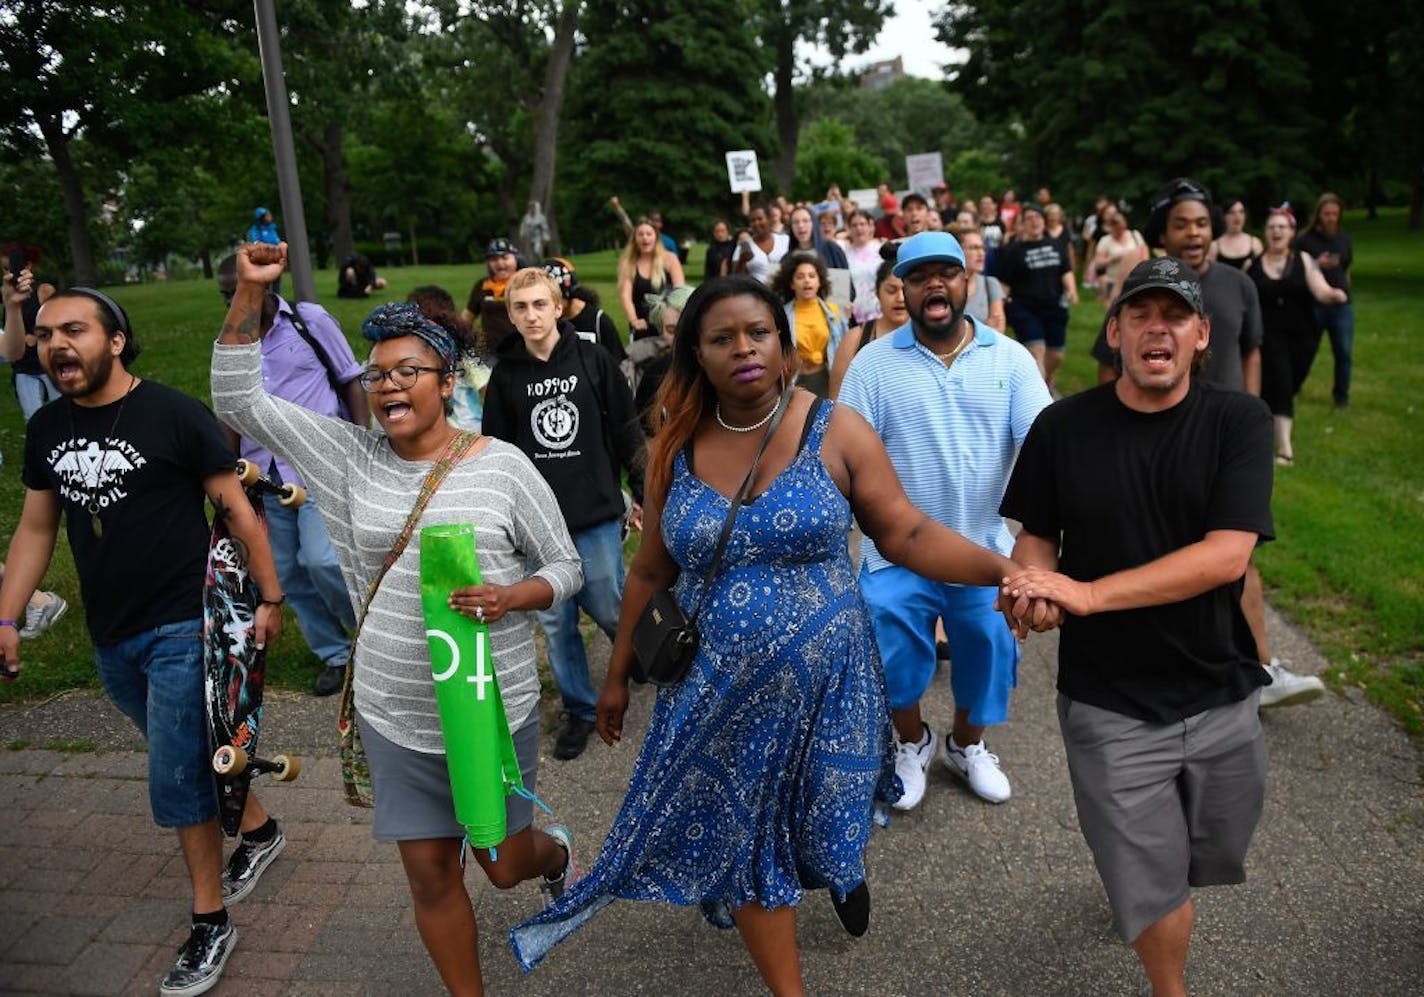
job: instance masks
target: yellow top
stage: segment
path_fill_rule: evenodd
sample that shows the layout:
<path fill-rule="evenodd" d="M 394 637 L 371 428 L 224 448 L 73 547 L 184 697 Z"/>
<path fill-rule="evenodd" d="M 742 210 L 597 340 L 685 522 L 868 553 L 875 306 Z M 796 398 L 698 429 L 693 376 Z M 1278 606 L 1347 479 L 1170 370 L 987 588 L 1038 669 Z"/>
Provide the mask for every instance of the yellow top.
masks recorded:
<path fill-rule="evenodd" d="M 824 366 L 826 353 L 830 338 L 830 331 L 826 315 L 819 300 L 804 301 L 798 298 L 794 305 L 796 346 L 804 367 L 813 368 Z M 829 309 L 836 306 L 828 304 Z"/>

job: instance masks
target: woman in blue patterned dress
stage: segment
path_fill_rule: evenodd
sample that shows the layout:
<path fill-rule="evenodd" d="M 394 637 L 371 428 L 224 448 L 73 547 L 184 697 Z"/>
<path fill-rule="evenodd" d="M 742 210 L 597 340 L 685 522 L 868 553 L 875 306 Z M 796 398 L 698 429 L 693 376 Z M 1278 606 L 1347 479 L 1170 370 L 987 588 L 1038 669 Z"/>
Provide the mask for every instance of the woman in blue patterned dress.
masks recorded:
<path fill-rule="evenodd" d="M 659 693 L 625 801 L 595 866 L 553 905 L 513 929 L 510 940 L 526 969 L 610 901 L 627 898 L 698 906 L 716 926 L 736 926 L 768 988 L 776 994 L 802 994 L 795 913 L 804 889 L 827 888 L 848 931 L 863 933 L 870 909 L 863 862 L 877 787 L 894 795 L 891 732 L 882 674 L 869 621 L 847 553 L 846 537 L 852 513 L 888 558 L 939 581 L 997 585 L 1013 565 L 929 519 L 908 501 L 877 435 L 859 415 L 798 389 L 763 458 L 698 621 L 703 637 L 687 679 Z M 617 637 L 597 714 L 598 732 L 609 745 L 621 739 L 633 653 L 630 632 L 653 591 L 672 584 L 681 606 L 696 604 L 726 514 L 796 361 L 788 321 L 779 300 L 754 279 L 735 277 L 712 280 L 690 298 L 677 330 L 672 365 L 658 398 L 666 421 L 651 445 L 644 537 L 628 576 Z"/>

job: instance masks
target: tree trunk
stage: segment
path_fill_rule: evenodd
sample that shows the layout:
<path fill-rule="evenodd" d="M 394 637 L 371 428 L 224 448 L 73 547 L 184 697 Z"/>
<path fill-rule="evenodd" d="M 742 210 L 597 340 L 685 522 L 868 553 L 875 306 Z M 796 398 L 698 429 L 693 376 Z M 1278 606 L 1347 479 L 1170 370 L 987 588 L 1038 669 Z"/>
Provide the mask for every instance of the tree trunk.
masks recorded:
<path fill-rule="evenodd" d="M 557 256 L 562 250 L 556 215 L 553 204 L 558 128 L 578 23 L 581 0 L 566 0 L 556 22 L 554 37 L 545 74 L 535 133 L 534 163 L 530 199 L 539 202 L 547 219 L 549 249 Z"/>
<path fill-rule="evenodd" d="M 88 215 L 81 179 L 69 151 L 69 139 L 58 120 L 52 118 L 39 120 L 40 129 L 61 184 L 67 222 L 67 228 L 76 283 L 82 285 L 98 285 L 98 277 L 91 240 L 87 227 Z"/>
<path fill-rule="evenodd" d="M 411 247 L 411 266 L 419 266 L 418 246 L 416 231 L 416 220 L 413 214 L 409 219 L 409 231 Z"/>
<path fill-rule="evenodd" d="M 325 125 L 320 149 L 322 153 L 328 236 L 331 240 L 333 256 L 339 266 L 355 251 L 350 206 L 350 187 L 343 147 L 343 130 L 341 122 L 331 121 Z"/>
<path fill-rule="evenodd" d="M 200 254 L 203 276 L 205 280 L 212 280 L 214 275 L 212 261 L 212 254 L 210 248 L 204 248 Z"/>
<path fill-rule="evenodd" d="M 775 91 L 773 103 L 778 138 L 780 146 L 774 165 L 774 171 L 782 193 L 789 195 L 795 175 L 796 158 L 799 133 L 799 121 L 795 108 L 795 94 L 793 82 L 795 63 L 795 34 L 788 29 L 782 31 L 776 41 L 776 64 L 774 72 Z"/>

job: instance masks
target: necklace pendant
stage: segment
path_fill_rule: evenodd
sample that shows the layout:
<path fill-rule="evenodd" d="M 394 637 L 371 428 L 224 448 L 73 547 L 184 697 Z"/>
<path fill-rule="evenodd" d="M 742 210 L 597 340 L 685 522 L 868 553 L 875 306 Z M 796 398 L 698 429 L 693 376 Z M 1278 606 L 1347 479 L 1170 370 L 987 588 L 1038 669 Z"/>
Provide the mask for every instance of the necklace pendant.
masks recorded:
<path fill-rule="evenodd" d="M 102 539 L 103 535 L 103 527 L 101 519 L 96 511 L 91 514 L 91 529 L 93 534 L 96 539 Z"/>

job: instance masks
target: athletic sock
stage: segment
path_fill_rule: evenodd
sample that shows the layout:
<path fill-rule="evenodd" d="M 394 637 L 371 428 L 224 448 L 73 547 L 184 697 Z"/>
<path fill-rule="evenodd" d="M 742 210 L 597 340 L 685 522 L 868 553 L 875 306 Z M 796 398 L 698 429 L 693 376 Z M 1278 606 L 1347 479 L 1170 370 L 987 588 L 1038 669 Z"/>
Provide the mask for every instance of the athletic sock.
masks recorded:
<path fill-rule="evenodd" d="M 270 842 L 277 832 L 278 827 L 275 819 L 269 816 L 264 824 L 254 830 L 242 832 L 242 839 L 246 842 L 251 842 L 257 844 L 264 844 Z"/>
<path fill-rule="evenodd" d="M 194 925 L 205 924 L 219 927 L 224 926 L 228 923 L 229 919 L 228 913 L 225 907 L 223 907 L 214 912 L 201 914 L 197 913 L 192 913 L 192 921 Z"/>

